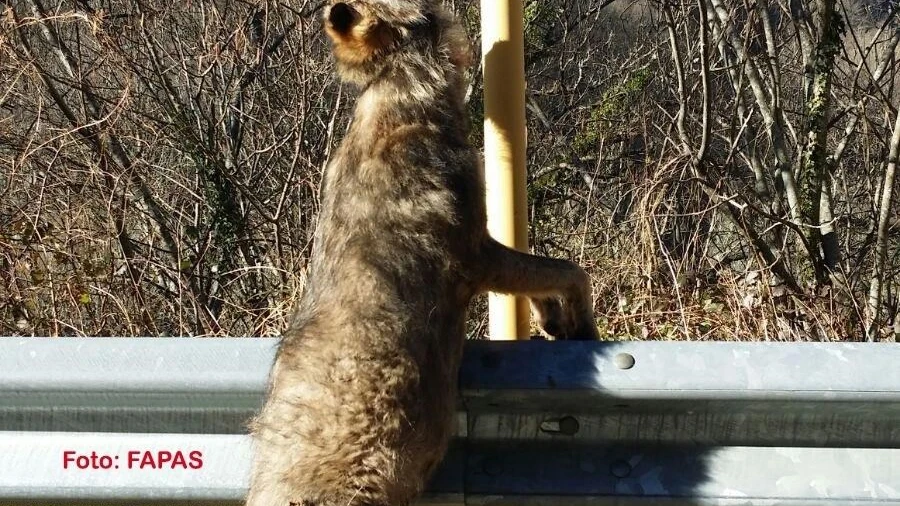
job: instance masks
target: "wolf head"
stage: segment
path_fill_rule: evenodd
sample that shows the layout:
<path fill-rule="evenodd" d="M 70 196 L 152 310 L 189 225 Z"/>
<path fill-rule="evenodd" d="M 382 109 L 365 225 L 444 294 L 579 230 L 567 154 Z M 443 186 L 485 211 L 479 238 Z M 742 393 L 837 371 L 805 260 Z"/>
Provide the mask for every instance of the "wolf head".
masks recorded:
<path fill-rule="evenodd" d="M 471 64 L 471 50 L 465 33 L 454 17 L 435 0 L 350 0 L 346 1 L 334 1 L 326 8 L 324 19 L 325 31 L 333 43 L 333 50 L 341 76 L 348 81 L 363 85 L 372 82 L 392 67 L 397 71 L 415 67 L 460 73 Z"/>

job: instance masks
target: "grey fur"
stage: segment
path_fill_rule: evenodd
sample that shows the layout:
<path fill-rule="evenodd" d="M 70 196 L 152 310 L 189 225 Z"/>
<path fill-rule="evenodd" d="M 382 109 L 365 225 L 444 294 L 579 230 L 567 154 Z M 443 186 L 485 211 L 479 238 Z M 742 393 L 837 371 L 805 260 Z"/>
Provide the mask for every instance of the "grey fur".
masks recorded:
<path fill-rule="evenodd" d="M 278 353 L 265 406 L 251 428 L 258 448 L 247 505 L 374 506 L 405 505 L 412 501 L 443 456 L 451 432 L 467 307 L 473 296 L 487 290 L 529 295 L 542 329 L 558 338 L 596 338 L 588 276 L 574 263 L 513 252 L 494 241 L 487 235 L 483 185 L 478 152 L 468 144 L 469 127 L 464 104 L 464 72 L 471 58 L 467 39 L 453 16 L 433 1 L 357 1 L 330 5 L 325 21 L 342 78 L 362 88 L 349 131 L 329 162 L 325 176 L 322 207 L 305 291 Z"/>

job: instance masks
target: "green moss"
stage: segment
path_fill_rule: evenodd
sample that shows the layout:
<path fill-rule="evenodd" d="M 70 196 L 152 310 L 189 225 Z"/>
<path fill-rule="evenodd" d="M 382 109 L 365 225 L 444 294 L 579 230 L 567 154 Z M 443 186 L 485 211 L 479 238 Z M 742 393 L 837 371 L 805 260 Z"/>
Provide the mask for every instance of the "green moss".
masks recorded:
<path fill-rule="evenodd" d="M 601 139 L 610 134 L 613 124 L 620 123 L 626 116 L 631 115 L 641 96 L 653 77 L 647 68 L 635 71 L 621 84 L 607 90 L 599 102 L 592 108 L 585 128 L 576 135 L 573 145 L 574 150 L 580 157 L 591 153 Z"/>
<path fill-rule="evenodd" d="M 461 14 L 461 21 L 469 37 L 473 40 L 481 31 L 479 3 L 474 2 L 469 4 Z"/>
<path fill-rule="evenodd" d="M 539 51 L 545 49 L 546 45 L 546 40 L 552 27 L 553 4 L 545 0 L 534 0 L 525 4 L 524 11 L 524 39 L 526 52 Z"/>
<path fill-rule="evenodd" d="M 550 170 L 545 172 L 538 177 L 530 181 L 527 187 L 528 197 L 528 202 L 537 202 L 543 200 L 545 196 L 544 193 L 555 188 L 559 188 L 563 181 L 561 181 L 563 171 L 557 170 Z"/>

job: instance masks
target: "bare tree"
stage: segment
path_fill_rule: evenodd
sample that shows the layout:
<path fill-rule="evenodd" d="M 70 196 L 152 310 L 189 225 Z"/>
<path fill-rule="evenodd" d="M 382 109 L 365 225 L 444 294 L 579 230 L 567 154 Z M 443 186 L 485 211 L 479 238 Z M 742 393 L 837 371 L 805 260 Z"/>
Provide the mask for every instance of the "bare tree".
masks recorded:
<path fill-rule="evenodd" d="M 700 0 L 694 1 L 526 0 L 530 222 L 535 253 L 575 259 L 592 273 L 601 328 L 607 335 L 659 339 L 895 339 L 889 323 L 900 318 L 900 229 L 896 199 L 897 56 L 900 33 L 896 3 L 861 0 Z M 0 332 L 30 334 L 274 334 L 283 327 L 285 311 L 303 285 L 322 165 L 347 120 L 348 91 L 334 83 L 315 2 L 284 3 L 210 0 L 185 4 L 148 0 L 64 1 L 26 0 L 4 4 L 0 49 Z M 467 93 L 476 144 L 482 119 L 480 77 L 475 69 Z M 474 42 L 478 39 L 478 3 L 474 0 L 446 2 L 463 18 Z M 479 305 L 469 326 L 474 335 L 483 333 L 483 305 Z"/>

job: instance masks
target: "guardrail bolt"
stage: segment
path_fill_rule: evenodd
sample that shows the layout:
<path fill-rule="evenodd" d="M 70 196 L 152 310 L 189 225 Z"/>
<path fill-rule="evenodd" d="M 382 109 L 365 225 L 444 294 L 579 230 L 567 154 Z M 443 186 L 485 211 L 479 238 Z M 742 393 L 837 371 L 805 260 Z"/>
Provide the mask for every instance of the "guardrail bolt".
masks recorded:
<path fill-rule="evenodd" d="M 580 429 L 580 425 L 577 419 L 571 416 L 567 416 L 560 419 L 559 423 L 559 427 L 560 433 L 567 435 L 575 435 Z"/>
<path fill-rule="evenodd" d="M 631 369 L 635 364 L 635 359 L 633 355 L 626 353 L 619 353 L 614 358 L 614 362 L 617 367 L 624 370 Z"/>
<path fill-rule="evenodd" d="M 571 416 L 567 416 L 557 419 L 551 419 L 543 421 L 540 425 L 540 431 L 547 433 L 565 435 L 571 436 L 576 434 L 580 429 L 580 425 L 577 419 Z"/>

